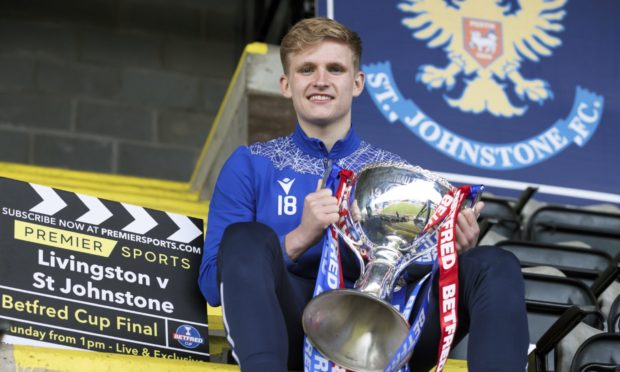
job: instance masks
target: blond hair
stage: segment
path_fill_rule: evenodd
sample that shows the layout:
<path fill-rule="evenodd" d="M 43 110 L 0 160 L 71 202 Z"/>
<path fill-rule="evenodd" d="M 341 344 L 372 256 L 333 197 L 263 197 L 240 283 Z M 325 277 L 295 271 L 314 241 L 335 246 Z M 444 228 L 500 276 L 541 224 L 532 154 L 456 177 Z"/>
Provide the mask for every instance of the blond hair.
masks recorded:
<path fill-rule="evenodd" d="M 302 20 L 295 24 L 284 37 L 281 42 L 280 55 L 282 66 L 286 74 L 288 74 L 288 55 L 295 54 L 301 52 L 309 47 L 314 46 L 326 40 L 330 40 L 343 43 L 349 47 L 353 53 L 353 63 L 356 70 L 358 70 L 362 51 L 362 44 L 361 39 L 358 34 L 335 20 L 323 17 L 316 17 Z"/>

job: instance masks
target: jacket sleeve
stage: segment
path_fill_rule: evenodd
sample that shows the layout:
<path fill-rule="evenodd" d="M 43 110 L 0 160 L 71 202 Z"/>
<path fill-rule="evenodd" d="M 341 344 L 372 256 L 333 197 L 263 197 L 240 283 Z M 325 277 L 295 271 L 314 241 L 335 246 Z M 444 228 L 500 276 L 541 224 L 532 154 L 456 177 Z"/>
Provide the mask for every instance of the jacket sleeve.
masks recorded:
<path fill-rule="evenodd" d="M 206 234 L 199 276 L 199 286 L 203 295 L 211 306 L 219 306 L 221 302 L 217 279 L 217 259 L 220 242 L 224 231 L 231 223 L 254 221 L 256 216 L 255 209 L 255 201 L 253 169 L 251 162 L 251 155 L 247 147 L 238 147 L 225 163 L 218 177 L 209 206 Z"/>

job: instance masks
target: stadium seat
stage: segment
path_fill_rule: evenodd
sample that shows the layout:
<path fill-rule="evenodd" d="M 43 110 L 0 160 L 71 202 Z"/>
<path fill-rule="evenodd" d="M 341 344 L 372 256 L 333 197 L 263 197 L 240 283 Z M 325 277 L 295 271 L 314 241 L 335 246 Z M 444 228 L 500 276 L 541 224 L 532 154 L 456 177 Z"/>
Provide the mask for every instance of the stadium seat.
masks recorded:
<path fill-rule="evenodd" d="M 612 304 L 608 316 L 608 328 L 610 332 L 620 333 L 620 295 L 618 295 Z"/>
<path fill-rule="evenodd" d="M 603 272 L 604 272 L 613 261 L 611 256 L 605 252 L 586 248 L 543 243 L 526 241 L 507 240 L 496 243 L 498 247 L 511 252 L 519 259 L 522 267 L 549 266 L 554 267 L 561 271 L 568 277 L 578 279 L 589 285 Z"/>
<path fill-rule="evenodd" d="M 526 301 L 535 302 L 544 302 L 565 305 L 596 305 L 596 298 L 589 286 L 578 280 L 569 278 L 530 273 L 523 273 L 525 286 L 525 295 Z"/>
<path fill-rule="evenodd" d="M 590 286 L 591 290 L 597 298 L 609 287 L 611 283 L 620 279 L 620 263 L 616 259 L 602 272 L 599 275 L 596 279 Z"/>
<path fill-rule="evenodd" d="M 579 280 L 569 278 L 529 273 L 524 273 L 525 293 L 527 310 L 529 335 L 531 344 L 538 344 L 541 339 L 545 340 L 545 334 L 551 330 L 559 335 L 551 338 L 555 345 L 544 354 L 545 364 L 551 371 L 558 362 L 556 359 L 555 346 L 570 330 L 561 329 L 570 325 L 571 329 L 581 321 L 593 328 L 604 330 L 605 324 L 605 319 L 598 306 L 596 298 L 588 286 Z M 584 315 L 573 324 L 569 322 L 564 325 L 563 315 L 576 305 L 583 309 Z"/>
<path fill-rule="evenodd" d="M 543 372 L 554 371 L 559 362 L 556 358 L 555 350 L 561 340 L 568 334 L 581 322 L 589 323 L 588 318 L 598 320 L 599 324 L 599 329 L 603 329 L 603 319 L 597 307 L 593 306 L 576 305 L 567 307 L 565 305 L 534 303 L 528 303 L 528 316 L 530 335 L 530 339 L 535 345 L 535 349 L 528 355 L 528 372 Z M 546 326 L 551 318 L 550 326 Z M 535 332 L 531 332 L 534 328 Z"/>
<path fill-rule="evenodd" d="M 601 333 L 588 338 L 577 350 L 574 356 L 571 366 L 570 372 L 593 372 L 616 371 L 620 370 L 620 334 L 614 333 Z"/>
<path fill-rule="evenodd" d="M 528 327 L 530 344 L 537 344 L 549 330 L 554 329 L 552 336 L 546 335 L 547 341 L 543 341 L 544 346 L 553 341 L 554 345 L 541 356 L 550 359 L 544 363 L 548 366 L 554 366 L 555 353 L 551 353 L 558 341 L 581 321 L 588 325 L 597 329 L 603 330 L 605 325 L 605 318 L 601 313 L 594 295 L 587 285 L 576 279 L 529 273 L 524 273 L 525 295 L 528 323 Z M 466 359 L 468 338 L 466 337 L 451 351 L 450 358 L 457 359 Z M 565 333 L 563 328 L 571 326 Z M 568 315 L 564 314 L 572 309 Z"/>
<path fill-rule="evenodd" d="M 486 204 L 480 215 L 480 219 L 488 221 L 491 224 L 490 228 L 496 233 L 509 239 L 516 239 L 520 238 L 522 231 L 522 218 L 521 213 L 524 207 L 538 188 L 529 187 L 516 199 L 492 196 L 483 194 L 481 200 Z"/>
<path fill-rule="evenodd" d="M 582 242 L 593 248 L 605 251 L 612 257 L 620 258 L 620 214 L 614 213 L 591 211 L 578 208 L 557 206 L 543 206 L 535 211 L 529 219 L 526 229 L 526 238 L 531 241 L 549 243 L 565 243 Z"/>
<path fill-rule="evenodd" d="M 521 233 L 521 222 L 518 216 L 507 199 L 494 197 L 487 197 L 483 196 L 481 199 L 486 204 L 480 214 L 480 219 L 488 221 L 494 232 L 506 238 L 511 239 L 518 238 Z"/>

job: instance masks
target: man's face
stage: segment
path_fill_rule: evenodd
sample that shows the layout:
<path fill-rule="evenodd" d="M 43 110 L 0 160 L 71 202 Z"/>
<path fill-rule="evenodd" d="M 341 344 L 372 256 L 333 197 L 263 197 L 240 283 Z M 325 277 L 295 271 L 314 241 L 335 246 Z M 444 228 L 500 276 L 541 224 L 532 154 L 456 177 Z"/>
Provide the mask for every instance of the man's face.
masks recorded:
<path fill-rule="evenodd" d="M 364 84 L 364 76 L 362 72 L 356 70 L 353 64 L 353 53 L 349 47 L 341 43 L 327 40 L 296 54 L 292 54 L 288 56 L 289 67 L 288 74 L 282 76 L 279 83 L 284 97 L 291 98 L 299 121 L 302 127 L 309 125 L 322 127 L 343 125 L 349 127 L 351 120 L 351 110 L 352 98 L 361 94 Z"/>

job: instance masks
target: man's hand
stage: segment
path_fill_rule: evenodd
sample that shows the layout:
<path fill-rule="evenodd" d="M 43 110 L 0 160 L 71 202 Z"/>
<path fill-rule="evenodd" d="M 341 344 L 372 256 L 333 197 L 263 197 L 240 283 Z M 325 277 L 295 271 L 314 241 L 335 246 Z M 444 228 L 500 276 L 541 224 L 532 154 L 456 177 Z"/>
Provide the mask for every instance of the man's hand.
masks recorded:
<path fill-rule="evenodd" d="M 457 252 L 462 253 L 474 247 L 477 243 L 480 231 L 477 221 L 477 219 L 481 211 L 484 207 L 484 203 L 482 201 L 478 201 L 473 208 L 466 208 L 460 211 L 457 221 L 456 228 L 456 238 Z"/>
<path fill-rule="evenodd" d="M 286 252 L 291 259 L 295 260 L 324 235 L 326 227 L 338 221 L 339 217 L 338 210 L 337 198 L 332 195 L 332 190 L 322 188 L 322 180 L 319 180 L 316 191 L 305 196 L 301 222 L 299 226 L 285 236 L 285 248 Z"/>

